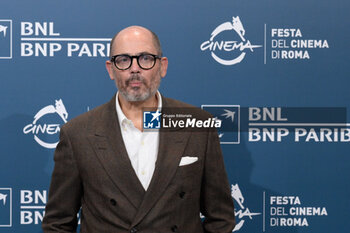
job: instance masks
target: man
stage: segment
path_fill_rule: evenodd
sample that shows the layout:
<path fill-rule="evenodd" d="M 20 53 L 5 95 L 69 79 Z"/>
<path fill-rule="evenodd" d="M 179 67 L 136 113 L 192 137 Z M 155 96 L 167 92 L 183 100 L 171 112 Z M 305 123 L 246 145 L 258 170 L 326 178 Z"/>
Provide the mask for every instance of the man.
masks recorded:
<path fill-rule="evenodd" d="M 167 73 L 168 59 L 163 57 L 158 37 L 148 29 L 136 25 L 120 31 L 111 42 L 111 60 L 106 62 L 106 67 L 110 77 L 118 86 L 118 93 L 111 101 L 72 120 L 62 127 L 59 142 L 54 155 L 55 165 L 52 177 L 46 212 L 43 222 L 43 228 L 46 233 L 61 232 L 75 232 L 77 225 L 77 214 L 81 207 L 81 232 L 90 233 L 124 233 L 128 232 L 159 233 L 175 232 L 192 233 L 230 233 L 234 226 L 234 209 L 217 133 L 213 131 L 192 132 L 188 130 L 178 130 L 143 132 L 142 125 L 142 111 L 145 107 L 156 109 L 183 108 L 191 106 L 181 102 L 163 97 L 157 90 L 161 80 Z M 205 216 L 205 221 L 201 221 L 200 212 Z M 205 115 L 209 117 L 209 113 L 196 109 Z"/>

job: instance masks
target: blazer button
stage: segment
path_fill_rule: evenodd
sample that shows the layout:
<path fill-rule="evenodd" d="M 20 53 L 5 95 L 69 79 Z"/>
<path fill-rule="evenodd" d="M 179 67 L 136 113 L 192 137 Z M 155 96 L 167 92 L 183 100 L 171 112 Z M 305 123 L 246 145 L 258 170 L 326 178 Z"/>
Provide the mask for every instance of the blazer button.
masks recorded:
<path fill-rule="evenodd" d="M 179 193 L 180 198 L 182 198 L 183 199 L 186 193 L 183 191 Z"/>
<path fill-rule="evenodd" d="M 175 224 L 174 226 L 171 227 L 171 230 L 174 232 L 176 232 L 178 228 Z"/>
<path fill-rule="evenodd" d="M 116 205 L 116 201 L 113 199 L 110 200 L 111 205 L 115 206 Z"/>
<path fill-rule="evenodd" d="M 130 233 L 136 233 L 138 230 L 136 228 L 132 228 L 130 231 Z"/>

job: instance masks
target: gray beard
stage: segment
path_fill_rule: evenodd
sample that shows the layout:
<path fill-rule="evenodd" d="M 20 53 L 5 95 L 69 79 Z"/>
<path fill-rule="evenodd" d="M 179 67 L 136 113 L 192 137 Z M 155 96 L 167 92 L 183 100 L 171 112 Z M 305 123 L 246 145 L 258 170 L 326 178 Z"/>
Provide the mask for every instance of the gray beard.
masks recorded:
<path fill-rule="evenodd" d="M 123 98 L 129 102 L 133 102 L 144 101 L 151 97 L 151 96 L 155 95 L 157 90 L 154 90 L 153 92 L 150 90 L 142 94 L 130 94 L 125 91 L 121 90 L 120 89 L 120 93 L 123 97 Z"/>
<path fill-rule="evenodd" d="M 133 102 L 144 101 L 153 96 L 156 94 L 158 87 L 157 87 L 153 90 L 150 89 L 152 88 L 147 89 L 145 93 L 141 94 L 131 94 L 129 93 L 125 90 L 119 90 L 121 95 L 123 96 L 123 98 L 129 102 Z M 132 75 L 126 82 L 126 86 L 128 86 L 130 82 L 135 80 L 144 82 L 143 81 L 143 78 L 138 75 Z M 133 89 L 137 90 L 140 88 L 136 87 Z"/>

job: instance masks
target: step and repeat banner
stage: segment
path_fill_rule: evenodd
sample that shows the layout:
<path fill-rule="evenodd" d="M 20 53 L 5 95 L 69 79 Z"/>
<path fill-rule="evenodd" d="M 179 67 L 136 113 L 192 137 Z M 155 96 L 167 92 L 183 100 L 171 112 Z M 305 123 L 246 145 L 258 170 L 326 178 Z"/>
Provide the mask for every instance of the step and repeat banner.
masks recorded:
<path fill-rule="evenodd" d="M 219 134 L 235 207 L 237 225 L 233 231 L 243 233 L 270 232 L 300 233 L 347 232 L 350 227 L 350 123 L 348 107 L 350 106 L 349 81 L 349 51 L 350 47 L 349 18 L 350 3 L 345 0 L 298 0 L 290 1 L 268 0 L 221 0 L 168 1 L 154 0 L 114 1 L 110 0 L 92 1 L 88 0 L 62 1 L 21 1 L 1 0 L 0 7 L 0 142 L 1 147 L 0 170 L 0 232 L 40 233 L 53 165 L 53 155 L 62 125 L 73 118 L 110 100 L 117 90 L 109 78 L 104 64 L 109 55 L 110 40 L 115 33 L 128 26 L 139 25 L 149 28 L 158 34 L 162 44 L 164 54 L 169 60 L 168 75 L 162 80 L 160 91 L 163 95 L 192 104 L 212 113 L 222 124 Z"/>

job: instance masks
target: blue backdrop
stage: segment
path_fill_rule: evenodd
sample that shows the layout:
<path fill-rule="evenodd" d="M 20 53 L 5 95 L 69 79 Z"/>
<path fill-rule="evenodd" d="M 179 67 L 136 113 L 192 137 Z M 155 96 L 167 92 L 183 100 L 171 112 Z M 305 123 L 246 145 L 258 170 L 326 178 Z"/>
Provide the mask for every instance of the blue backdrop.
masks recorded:
<path fill-rule="evenodd" d="M 169 60 L 168 74 L 162 81 L 160 91 L 163 95 L 184 101 L 212 112 L 224 121 L 230 120 L 218 112 L 227 110 L 236 114 L 231 118 L 234 131 L 221 134 L 223 154 L 236 206 L 237 227 L 233 230 L 244 233 L 261 232 L 349 232 L 350 184 L 349 134 L 346 114 L 350 103 L 348 62 L 349 58 L 349 1 L 337 0 L 280 1 L 276 0 L 226 0 L 220 1 L 204 0 L 184 1 L 138 0 L 130 1 L 92 0 L 60 1 L 21 1 L 1 0 L 0 7 L 0 141 L 1 148 L 0 171 L 0 232 L 41 232 L 41 223 L 53 166 L 53 155 L 60 128 L 65 122 L 109 100 L 116 91 L 115 85 L 109 78 L 104 65 L 108 51 L 109 40 L 116 32 L 130 25 L 140 25 L 149 28 L 158 34 L 162 44 L 164 54 Z M 317 113 L 303 122 L 303 108 L 296 111 L 301 119 L 296 126 L 287 113 L 290 107 L 323 108 L 322 116 L 340 114 L 331 107 L 340 107 L 344 109 L 342 122 L 321 121 Z M 275 118 L 250 119 L 254 107 L 259 107 L 261 114 L 274 107 Z M 321 129 L 328 129 L 327 137 Z M 276 132 L 282 129 L 279 139 Z"/>

